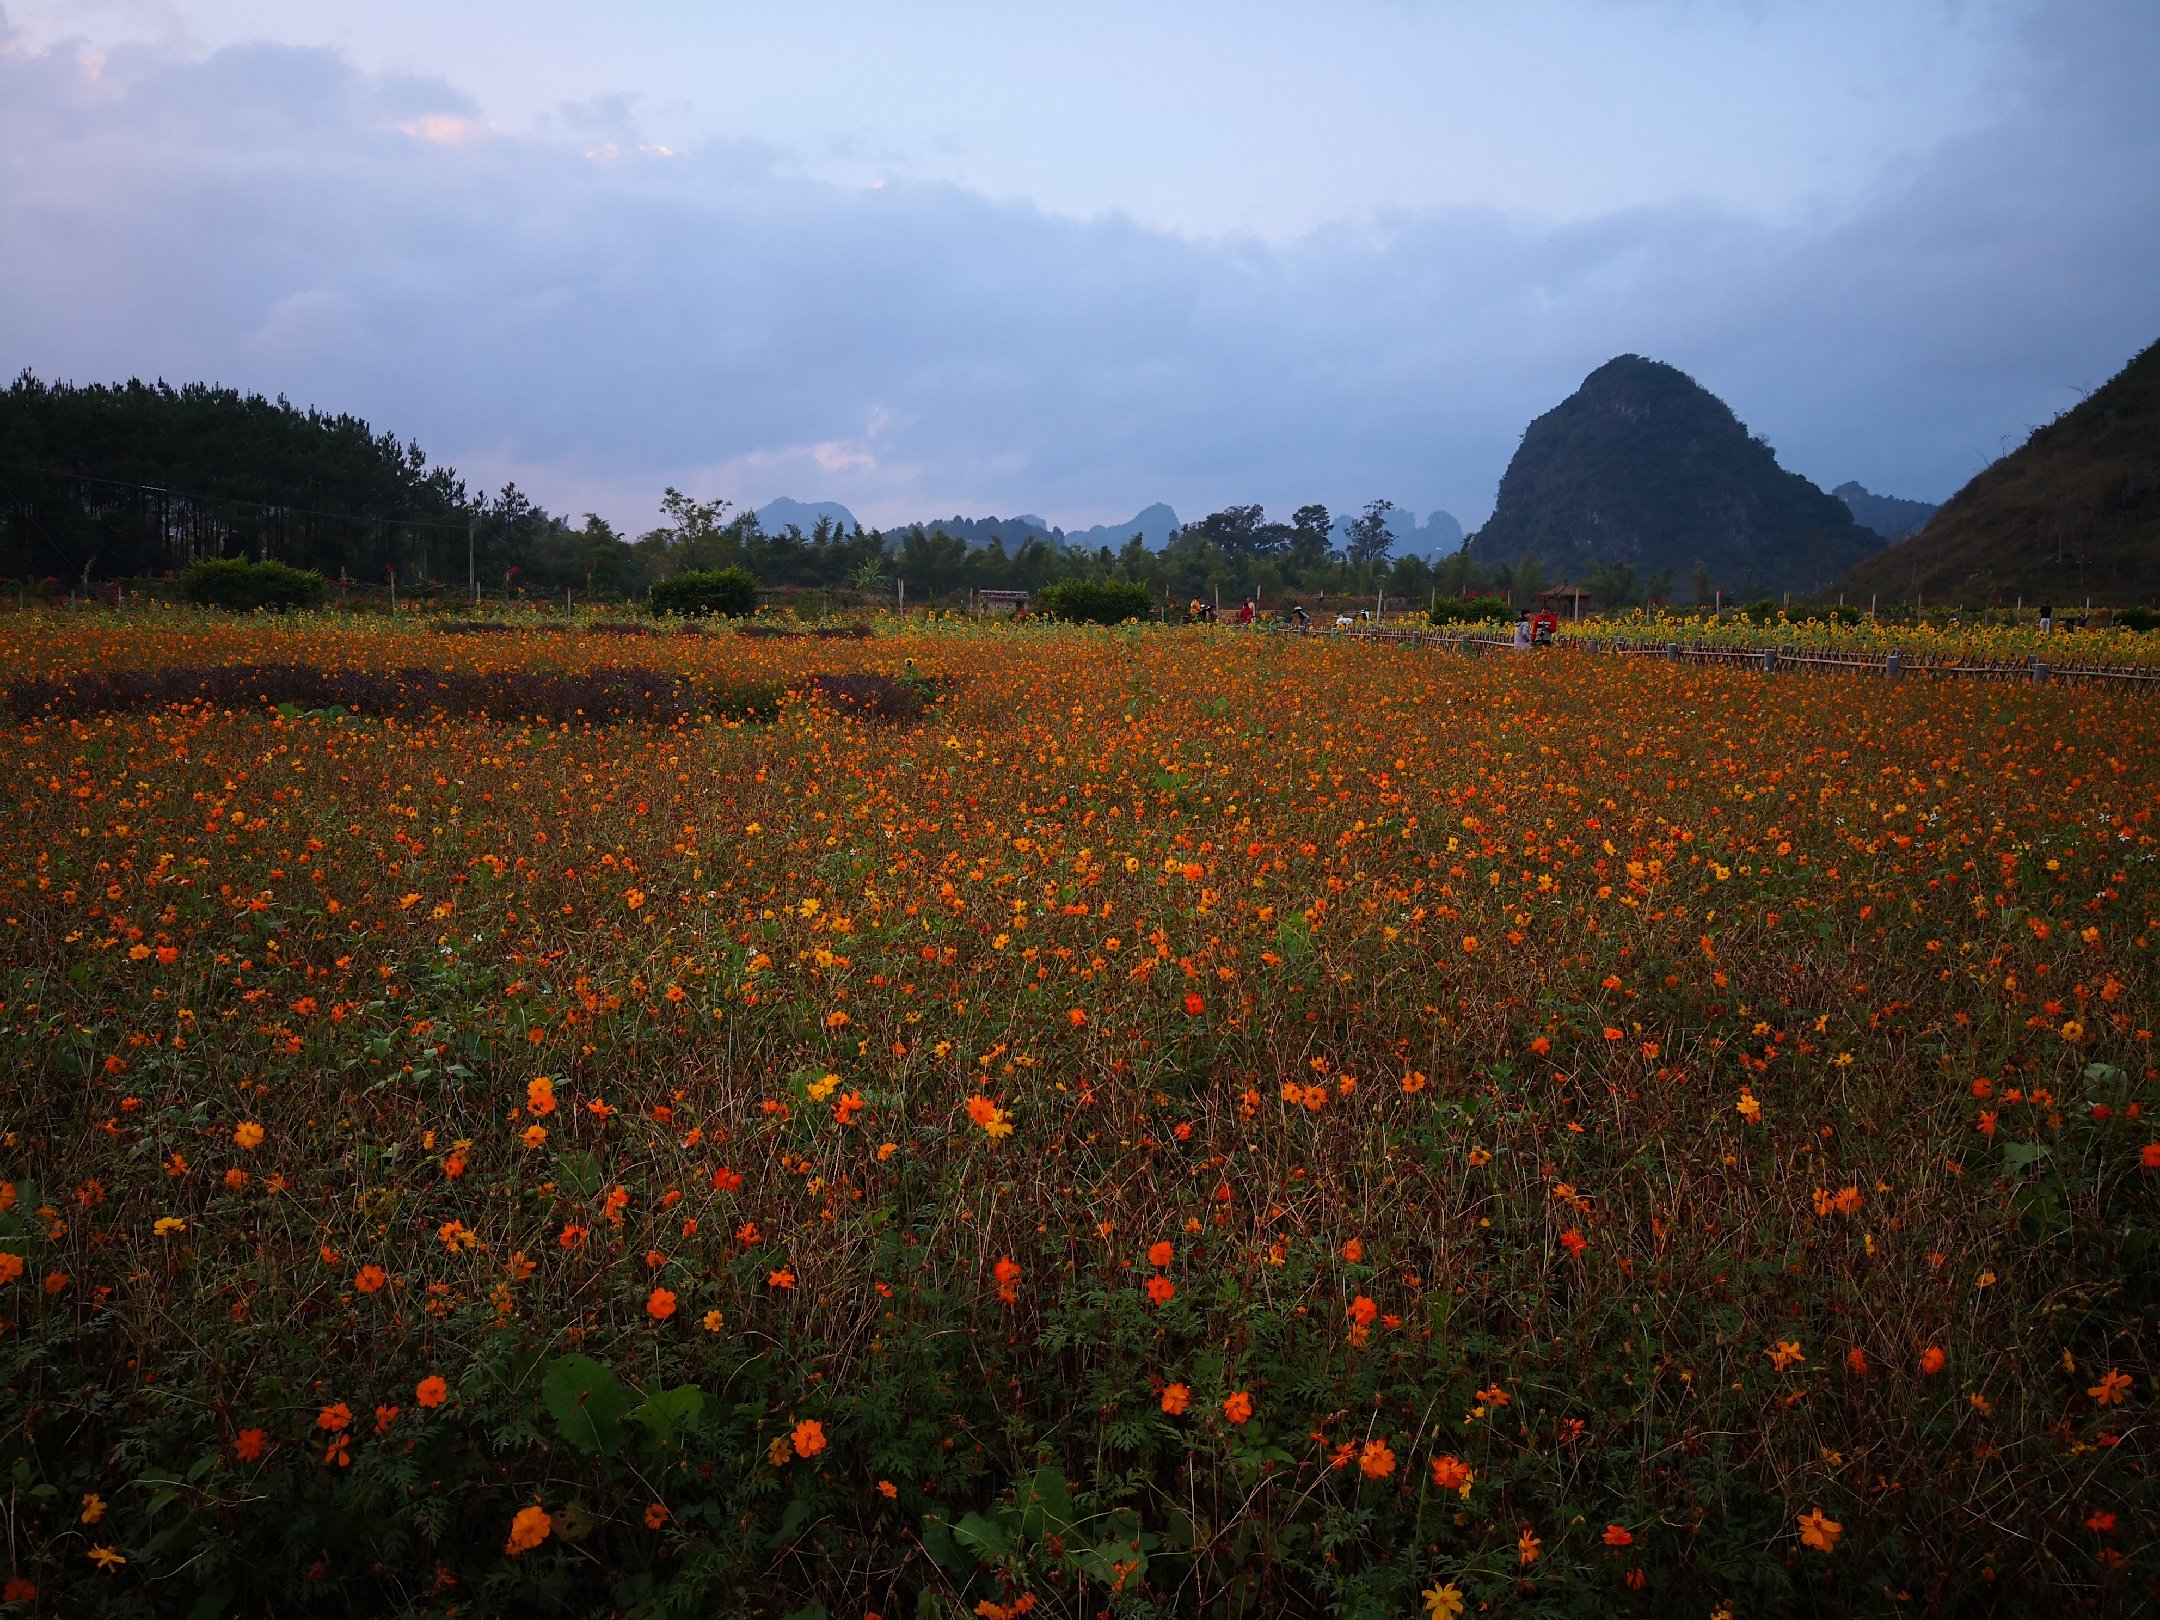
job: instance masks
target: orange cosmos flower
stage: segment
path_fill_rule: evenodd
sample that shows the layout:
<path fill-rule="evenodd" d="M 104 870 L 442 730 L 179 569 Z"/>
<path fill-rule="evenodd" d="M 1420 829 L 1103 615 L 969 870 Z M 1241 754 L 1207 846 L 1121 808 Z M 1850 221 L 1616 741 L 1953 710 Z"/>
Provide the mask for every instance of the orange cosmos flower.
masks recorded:
<path fill-rule="evenodd" d="M 1250 1392 L 1240 1390 L 1223 1399 L 1222 1410 L 1226 1419 L 1234 1425 L 1242 1425 L 1250 1419 L 1255 1408 Z"/>
<path fill-rule="evenodd" d="M 377 1264 L 369 1263 L 360 1268 L 355 1277 L 353 1286 L 362 1293 L 371 1294 L 382 1289 L 388 1281 L 388 1274 Z"/>
<path fill-rule="evenodd" d="M 1166 1240 L 1153 1243 L 1147 1252 L 1147 1258 L 1150 1264 L 1158 1268 L 1166 1268 L 1173 1263 L 1175 1256 L 1175 1249 L 1172 1243 Z"/>
<path fill-rule="evenodd" d="M 436 1374 L 424 1378 L 416 1385 L 415 1400 L 422 1408 L 433 1409 L 441 1406 L 447 1398 L 447 1386 L 445 1380 Z"/>
<path fill-rule="evenodd" d="M 1941 1372 L 1947 1363 L 1947 1355 L 1940 1347 L 1929 1346 L 1920 1354 L 1919 1363 L 1920 1369 L 1925 1375 L 1932 1376 Z"/>
<path fill-rule="evenodd" d="M 322 1431 L 335 1433 L 349 1428 L 353 1415 L 348 1405 L 340 1402 L 323 1407 L 319 1413 L 315 1425 Z"/>
<path fill-rule="evenodd" d="M 2126 1392 L 2132 1387 L 2133 1378 L 2111 1367 L 2100 1379 L 2096 1385 L 2088 1388 L 2087 1393 L 2095 1402 L 2103 1406 L 2123 1403 Z"/>
<path fill-rule="evenodd" d="M 1022 1269 L 1018 1263 L 1009 1257 L 1002 1257 L 993 1265 L 999 1298 L 1007 1303 L 1017 1303 L 1019 1281 L 1022 1275 Z"/>
<path fill-rule="evenodd" d="M 1635 1539 L 1631 1531 L 1614 1522 L 1605 1528 L 1602 1537 L 1604 1544 L 1614 1547 L 1625 1547 L 1631 1545 Z"/>
<path fill-rule="evenodd" d="M 1368 1479 L 1379 1480 L 1393 1473 L 1396 1466 L 1396 1456 L 1382 1439 L 1373 1439 L 1364 1443 L 1359 1454 L 1359 1468 Z"/>
<path fill-rule="evenodd" d="M 1797 1516 L 1802 1544 L 1827 1554 L 1834 1551 L 1837 1540 L 1842 1533 L 1843 1527 L 1839 1522 L 1829 1519 L 1817 1508 Z"/>
<path fill-rule="evenodd" d="M 644 1521 L 649 1529 L 657 1531 L 667 1523 L 670 1516 L 669 1510 L 662 1504 L 656 1502 L 649 1505 L 644 1514 Z"/>
<path fill-rule="evenodd" d="M 1466 1499 L 1475 1478 L 1474 1472 L 1461 1458 L 1451 1455 L 1443 1455 L 1431 1459 L 1431 1474 L 1434 1485 L 1439 1488 L 1455 1490 Z"/>
<path fill-rule="evenodd" d="M 1364 1246 L 1360 1239 L 1354 1237 L 1345 1241 L 1341 1250 L 1341 1256 L 1345 1262 L 1354 1264 L 1361 1262 L 1364 1256 Z"/>
<path fill-rule="evenodd" d="M 513 1557 L 538 1547 L 547 1539 L 552 1530 L 552 1519 L 537 1503 L 520 1509 L 514 1517 L 504 1548 L 506 1554 Z"/>
<path fill-rule="evenodd" d="M 1184 1010 L 1188 1016 L 1198 1016 L 1205 1010 L 1205 1001 L 1197 992 L 1187 992 L 1183 999 Z"/>
<path fill-rule="evenodd" d="M 784 1267 L 768 1274 L 768 1286 L 777 1289 L 793 1289 L 796 1284 L 796 1277 L 790 1268 Z"/>
<path fill-rule="evenodd" d="M 1181 1415 L 1188 1409 L 1191 1393 L 1188 1387 L 1182 1383 L 1171 1383 L 1163 1388 L 1160 1404 L 1163 1412 L 1171 1416 Z"/>
<path fill-rule="evenodd" d="M 654 1287 L 646 1304 L 647 1314 L 656 1321 L 664 1321 L 673 1316 L 677 1309 L 677 1296 L 671 1291 L 663 1287 Z"/>
<path fill-rule="evenodd" d="M 233 1133 L 233 1141 L 240 1149 L 251 1151 L 259 1147 L 265 1139 L 265 1129 L 261 1124 L 250 1121 L 238 1124 Z"/>
<path fill-rule="evenodd" d="M 266 1432 L 260 1428 L 245 1428 L 237 1434 L 234 1441 L 234 1454 L 239 1461 L 252 1462 L 258 1460 L 264 1452 L 267 1442 Z"/>
<path fill-rule="evenodd" d="M 1150 1300 L 1158 1306 L 1165 1304 L 1175 1296 L 1176 1286 L 1168 1279 L 1159 1275 L 1148 1278 L 1145 1285 L 1145 1290 Z"/>
<path fill-rule="evenodd" d="M 813 1457 L 823 1451 L 827 1444 L 826 1435 L 819 1420 L 805 1419 L 795 1424 L 791 1436 L 793 1450 L 798 1457 L 806 1459 Z"/>

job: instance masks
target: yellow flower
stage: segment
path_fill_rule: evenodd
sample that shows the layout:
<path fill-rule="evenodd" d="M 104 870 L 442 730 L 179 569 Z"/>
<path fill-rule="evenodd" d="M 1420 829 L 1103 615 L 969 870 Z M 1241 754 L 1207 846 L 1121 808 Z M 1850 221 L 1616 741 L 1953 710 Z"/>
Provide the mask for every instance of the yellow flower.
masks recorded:
<path fill-rule="evenodd" d="M 233 1141 L 241 1149 L 251 1151 L 260 1146 L 265 1139 L 265 1129 L 261 1124 L 250 1121 L 239 1124 L 234 1130 Z"/>
<path fill-rule="evenodd" d="M 1449 1581 L 1426 1590 L 1423 1595 L 1427 1614 L 1435 1620 L 1458 1620 L 1465 1610 L 1466 1602 L 1464 1595 L 1456 1585 Z"/>
<path fill-rule="evenodd" d="M 187 1224 L 183 1218 L 172 1216 L 159 1217 L 154 1223 L 153 1228 L 155 1235 L 162 1237 L 185 1231 Z"/>
<path fill-rule="evenodd" d="M 107 1504 L 96 1492 L 83 1494 L 80 1522 L 84 1524 L 98 1524 L 104 1515 Z"/>
<path fill-rule="evenodd" d="M 101 1568 L 109 1571 L 127 1563 L 127 1558 L 111 1546 L 94 1546 L 88 1550 L 87 1556 Z"/>

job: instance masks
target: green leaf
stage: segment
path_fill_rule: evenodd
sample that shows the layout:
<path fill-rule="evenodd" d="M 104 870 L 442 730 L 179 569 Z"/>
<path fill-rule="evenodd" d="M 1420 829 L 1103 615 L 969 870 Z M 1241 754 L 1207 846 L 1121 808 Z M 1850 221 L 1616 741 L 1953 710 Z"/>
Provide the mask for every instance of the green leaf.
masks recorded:
<path fill-rule="evenodd" d="M 951 1527 L 934 1515 L 925 1514 L 922 1523 L 921 1542 L 926 1553 L 937 1566 L 955 1578 L 965 1578 L 977 1565 L 971 1550 L 961 1545 L 956 1539 Z"/>
<path fill-rule="evenodd" d="M 573 1543 L 583 1539 L 603 1522 L 579 1501 L 572 1500 L 553 1516 L 553 1528 L 562 1540 Z"/>
<path fill-rule="evenodd" d="M 601 1177 L 601 1168 L 597 1157 L 589 1152 L 581 1150 L 560 1154 L 556 1159 L 555 1178 L 559 1187 L 570 1196 L 581 1198 L 590 1196 L 598 1187 Z"/>
<path fill-rule="evenodd" d="M 624 1439 L 621 1421 L 636 1403 L 635 1395 L 609 1369 L 587 1356 L 572 1354 L 555 1362 L 541 1383 L 542 1403 L 555 1419 L 565 1440 L 582 1451 L 609 1454 L 620 1449 Z"/>
<path fill-rule="evenodd" d="M 953 1531 L 954 1539 L 962 1545 L 982 1550 L 997 1558 L 1009 1557 L 1012 1549 L 1010 1539 L 1001 1528 L 979 1514 L 971 1512 L 963 1517 Z"/>
<path fill-rule="evenodd" d="M 1075 1518 L 1068 1485 L 1062 1470 L 1053 1466 L 1043 1466 L 1022 1490 L 1022 1533 L 1031 1538 L 1040 1538 L 1050 1535 L 1069 1537 Z"/>
<path fill-rule="evenodd" d="M 648 1429 L 660 1444 L 665 1445 L 672 1441 L 677 1432 L 695 1427 L 703 1415 L 704 1396 L 701 1390 L 690 1384 L 671 1389 L 646 1391 L 643 1402 L 626 1414 L 626 1421 L 637 1423 Z"/>
<path fill-rule="evenodd" d="M 2013 1174 L 2027 1170 L 2048 1154 L 2048 1149 L 2038 1144 L 2011 1142 L 2003 1144 L 2003 1160 L 2005 1168 Z"/>

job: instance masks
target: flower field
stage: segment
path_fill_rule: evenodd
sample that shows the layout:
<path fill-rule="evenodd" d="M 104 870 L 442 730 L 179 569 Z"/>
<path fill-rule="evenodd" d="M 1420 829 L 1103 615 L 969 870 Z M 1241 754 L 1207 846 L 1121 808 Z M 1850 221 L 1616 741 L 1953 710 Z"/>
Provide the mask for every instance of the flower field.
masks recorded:
<path fill-rule="evenodd" d="M 1736 612 L 1717 619 L 1637 610 L 1559 624 L 1559 638 L 1620 639 L 1740 648 L 1797 647 L 1813 651 L 1880 656 L 1896 650 L 1909 659 L 1980 662 L 2032 658 L 2059 664 L 2144 669 L 2160 667 L 2160 634 L 2113 626 L 2043 634 L 2035 622 L 1991 623 L 1983 616 L 1916 623 L 1879 622 L 1864 618 L 1852 623 L 1800 614 L 1759 624 Z"/>
<path fill-rule="evenodd" d="M 1198 630 L 925 629 L 868 638 L 502 634 L 27 618 L 0 624 L 9 705 L 0 764 L 11 858 L 0 872 L 0 1399 L 8 1613 L 926 1616 L 2129 1614 L 2159 1602 L 2160 1064 L 2160 736 L 2149 701 L 2086 689 L 1764 678 L 1648 660 L 1509 658 Z"/>

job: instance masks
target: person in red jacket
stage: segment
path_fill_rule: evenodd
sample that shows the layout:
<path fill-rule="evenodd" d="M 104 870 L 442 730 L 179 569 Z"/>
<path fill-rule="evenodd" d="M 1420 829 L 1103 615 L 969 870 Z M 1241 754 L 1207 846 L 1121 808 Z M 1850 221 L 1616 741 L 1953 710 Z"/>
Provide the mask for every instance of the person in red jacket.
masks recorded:
<path fill-rule="evenodd" d="M 1253 601 L 1249 598 L 1244 600 L 1237 616 L 1237 622 L 1240 627 L 1250 627 L 1255 621 L 1255 607 Z"/>
<path fill-rule="evenodd" d="M 1539 645 L 1546 645 L 1551 643 L 1557 631 L 1557 618 L 1548 606 L 1540 610 L 1533 620 L 1533 643 Z"/>

